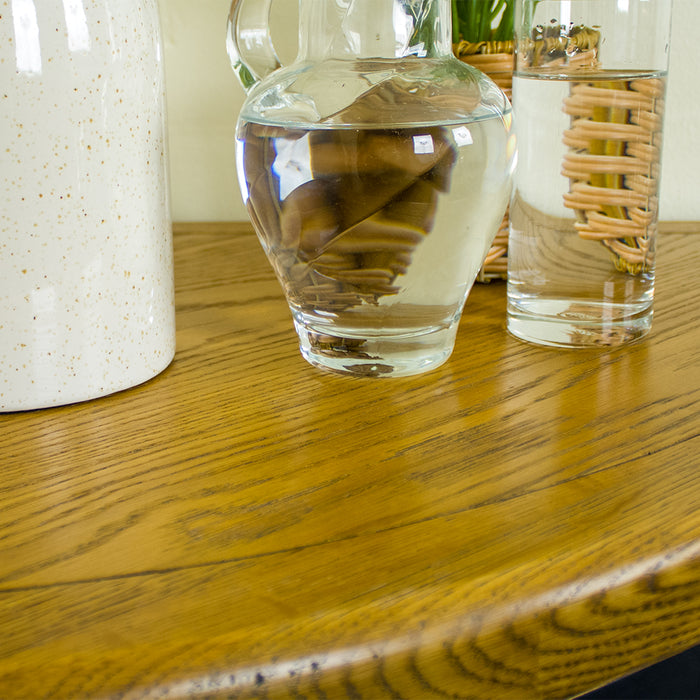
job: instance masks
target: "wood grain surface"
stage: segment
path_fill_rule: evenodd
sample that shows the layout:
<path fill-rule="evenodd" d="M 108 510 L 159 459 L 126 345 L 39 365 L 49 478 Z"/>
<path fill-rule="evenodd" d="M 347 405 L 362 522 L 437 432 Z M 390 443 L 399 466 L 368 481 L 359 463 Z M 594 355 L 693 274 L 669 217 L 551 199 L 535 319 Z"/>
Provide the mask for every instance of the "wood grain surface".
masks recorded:
<path fill-rule="evenodd" d="M 700 241 L 700 236 L 666 233 L 660 238 L 655 325 L 646 340 L 622 349 L 564 351 L 527 346 L 505 333 L 505 286 L 499 282 L 475 287 L 465 309 L 453 358 L 434 373 L 410 379 L 361 379 L 324 374 L 302 361 L 282 293 L 248 227 L 179 225 L 175 231 L 179 351 L 170 369 L 143 386 L 90 403 L 0 417 L 0 699 L 81 698 L 566 698 L 700 643 Z"/>

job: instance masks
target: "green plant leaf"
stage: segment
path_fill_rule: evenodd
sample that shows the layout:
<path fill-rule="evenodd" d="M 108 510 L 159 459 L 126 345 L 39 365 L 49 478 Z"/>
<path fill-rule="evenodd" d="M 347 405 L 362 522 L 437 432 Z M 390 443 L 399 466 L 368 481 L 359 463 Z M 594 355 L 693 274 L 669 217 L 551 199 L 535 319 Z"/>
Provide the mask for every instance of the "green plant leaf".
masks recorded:
<path fill-rule="evenodd" d="M 512 40 L 514 27 L 514 12 L 515 0 L 452 0 L 453 40 L 456 44 L 461 38 L 474 43 L 484 41 L 507 41 Z M 498 26 L 493 25 L 498 19 Z"/>

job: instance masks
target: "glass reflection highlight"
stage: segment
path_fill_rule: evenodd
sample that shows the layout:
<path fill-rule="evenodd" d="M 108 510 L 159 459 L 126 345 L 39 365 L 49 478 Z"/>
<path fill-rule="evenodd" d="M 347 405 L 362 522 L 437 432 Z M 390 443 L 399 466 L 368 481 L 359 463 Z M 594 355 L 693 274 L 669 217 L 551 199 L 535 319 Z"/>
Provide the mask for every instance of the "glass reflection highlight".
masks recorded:
<path fill-rule="evenodd" d="M 91 46 L 89 30 L 85 11 L 82 0 L 63 0 L 64 13 L 68 38 L 68 47 L 71 52 L 85 52 L 89 51 Z"/>
<path fill-rule="evenodd" d="M 41 75 L 42 69 L 42 64 L 39 29 L 35 5 L 33 0 L 12 0 L 12 12 L 15 41 L 15 53 L 17 72 Z"/>

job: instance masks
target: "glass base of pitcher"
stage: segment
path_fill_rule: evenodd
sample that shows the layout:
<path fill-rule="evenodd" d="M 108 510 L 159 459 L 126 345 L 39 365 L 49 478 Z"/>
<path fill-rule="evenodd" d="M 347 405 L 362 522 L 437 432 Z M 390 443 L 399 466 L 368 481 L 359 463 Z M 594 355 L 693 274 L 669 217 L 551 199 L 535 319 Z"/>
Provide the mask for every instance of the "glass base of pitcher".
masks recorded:
<path fill-rule="evenodd" d="M 579 347 L 612 347 L 631 343 L 644 337 L 651 328 L 653 312 L 651 304 L 630 305 L 585 301 L 578 299 L 539 299 L 524 302 L 509 300 L 507 314 L 507 331 L 520 340 L 539 345 L 568 348 Z"/>
<path fill-rule="evenodd" d="M 310 364 L 320 369 L 339 374 L 360 377 L 404 377 L 421 374 L 435 369 L 447 361 L 453 351 L 458 325 L 458 321 L 444 328 L 383 335 L 374 330 L 371 334 L 361 335 L 354 329 L 351 335 L 324 328 L 322 332 L 295 320 L 295 325 L 299 338 L 301 354 Z"/>

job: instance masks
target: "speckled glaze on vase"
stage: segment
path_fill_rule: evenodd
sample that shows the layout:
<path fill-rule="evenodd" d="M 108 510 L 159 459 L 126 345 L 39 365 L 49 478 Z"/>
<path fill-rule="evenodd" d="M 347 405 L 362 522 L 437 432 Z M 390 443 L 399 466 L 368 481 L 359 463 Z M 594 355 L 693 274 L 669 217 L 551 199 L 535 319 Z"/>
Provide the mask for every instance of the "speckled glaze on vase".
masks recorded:
<path fill-rule="evenodd" d="M 89 400 L 135 386 L 159 374 L 172 360 L 175 347 L 172 241 L 168 194 L 163 72 L 157 0 L 20 0 L 0 4 L 0 411 L 28 410 Z"/>

